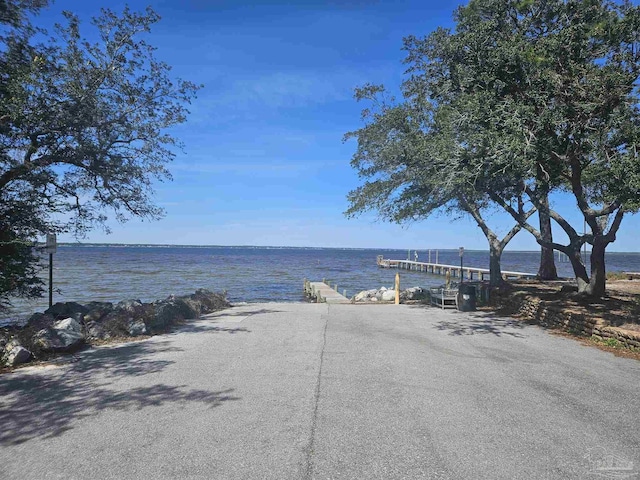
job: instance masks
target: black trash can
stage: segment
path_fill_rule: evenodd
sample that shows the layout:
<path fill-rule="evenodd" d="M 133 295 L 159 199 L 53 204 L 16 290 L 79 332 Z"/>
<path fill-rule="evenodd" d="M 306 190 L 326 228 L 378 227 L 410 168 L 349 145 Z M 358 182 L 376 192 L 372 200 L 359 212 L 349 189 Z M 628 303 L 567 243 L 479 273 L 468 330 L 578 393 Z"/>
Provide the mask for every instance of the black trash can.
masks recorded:
<path fill-rule="evenodd" d="M 458 309 L 465 312 L 472 311 L 476 311 L 476 286 L 468 283 L 460 283 L 458 289 Z"/>

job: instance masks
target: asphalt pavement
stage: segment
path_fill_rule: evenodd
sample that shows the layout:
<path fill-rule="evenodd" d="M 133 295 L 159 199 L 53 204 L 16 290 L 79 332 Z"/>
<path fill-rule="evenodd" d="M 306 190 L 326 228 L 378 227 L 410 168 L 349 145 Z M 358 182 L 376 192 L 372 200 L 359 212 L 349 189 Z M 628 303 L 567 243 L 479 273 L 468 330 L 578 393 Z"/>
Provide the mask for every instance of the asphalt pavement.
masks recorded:
<path fill-rule="evenodd" d="M 640 478 L 640 363 L 592 348 L 533 326 L 483 312 L 464 313 L 424 306 L 295 304 L 271 303 L 235 307 L 193 322 L 172 333 L 136 342 L 87 350 L 49 366 L 28 367 L 0 376 L 0 479 L 413 479 L 531 479 Z"/>

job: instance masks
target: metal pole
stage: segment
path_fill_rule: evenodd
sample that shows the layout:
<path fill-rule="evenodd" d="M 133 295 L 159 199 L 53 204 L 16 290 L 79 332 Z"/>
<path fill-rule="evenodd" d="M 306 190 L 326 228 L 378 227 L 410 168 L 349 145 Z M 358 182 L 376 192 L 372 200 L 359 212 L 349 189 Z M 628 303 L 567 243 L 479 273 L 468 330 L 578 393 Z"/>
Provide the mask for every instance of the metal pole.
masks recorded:
<path fill-rule="evenodd" d="M 51 307 L 53 303 L 52 301 L 53 299 L 53 290 L 52 286 L 53 280 L 53 255 L 51 252 L 49 255 L 49 307 Z"/>
<path fill-rule="evenodd" d="M 584 242 L 584 260 L 586 263 L 587 249 L 587 242 Z M 586 219 L 584 219 L 583 228 L 583 232 L 585 236 L 586 234 Z"/>
<path fill-rule="evenodd" d="M 461 254 L 460 259 L 460 280 L 461 284 L 464 280 L 463 269 L 463 257 Z"/>

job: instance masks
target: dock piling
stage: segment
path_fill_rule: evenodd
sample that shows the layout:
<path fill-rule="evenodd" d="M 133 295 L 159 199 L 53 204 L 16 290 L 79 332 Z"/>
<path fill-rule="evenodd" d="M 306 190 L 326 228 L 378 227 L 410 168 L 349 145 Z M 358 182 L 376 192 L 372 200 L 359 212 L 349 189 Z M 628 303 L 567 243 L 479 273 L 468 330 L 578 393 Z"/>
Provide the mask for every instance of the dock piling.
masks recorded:
<path fill-rule="evenodd" d="M 395 303 L 397 306 L 400 302 L 400 278 L 399 273 L 396 273 L 395 280 Z"/>

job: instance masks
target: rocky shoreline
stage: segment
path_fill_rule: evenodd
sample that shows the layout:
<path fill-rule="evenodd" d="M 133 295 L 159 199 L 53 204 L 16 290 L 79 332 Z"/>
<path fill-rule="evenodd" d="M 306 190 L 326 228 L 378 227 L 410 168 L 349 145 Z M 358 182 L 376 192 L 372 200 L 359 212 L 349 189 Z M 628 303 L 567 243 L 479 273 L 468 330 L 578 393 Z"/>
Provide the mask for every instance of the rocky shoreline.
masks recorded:
<path fill-rule="evenodd" d="M 392 288 L 387 288 L 383 286 L 378 289 L 365 290 L 360 292 L 354 296 L 352 301 L 356 303 L 377 302 L 391 302 L 395 301 L 395 290 Z M 422 287 L 416 286 L 404 290 L 400 292 L 400 302 L 419 300 L 428 300 L 430 297 L 430 293 L 428 289 Z"/>
<path fill-rule="evenodd" d="M 173 296 L 150 303 L 144 303 L 139 300 L 125 300 L 115 304 L 108 302 L 92 302 L 85 304 L 73 302 L 57 303 L 43 312 L 33 314 L 24 326 L 10 326 L 0 327 L 0 367 L 14 367 L 28 362 L 46 359 L 61 353 L 73 352 L 85 345 L 162 333 L 184 320 L 195 319 L 202 315 L 226 308 L 231 306 L 226 297 L 226 293 L 217 293 L 204 289 L 199 289 L 194 294 L 183 296 Z"/>

